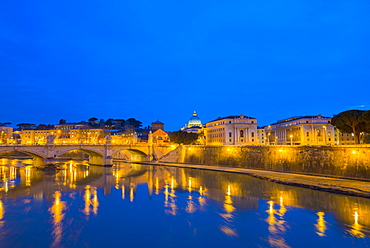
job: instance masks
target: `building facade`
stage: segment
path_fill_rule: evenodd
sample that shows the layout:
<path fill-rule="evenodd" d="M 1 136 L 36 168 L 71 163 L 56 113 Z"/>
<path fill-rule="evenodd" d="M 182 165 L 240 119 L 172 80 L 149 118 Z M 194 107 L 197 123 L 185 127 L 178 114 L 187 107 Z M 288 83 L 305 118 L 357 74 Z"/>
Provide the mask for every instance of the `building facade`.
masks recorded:
<path fill-rule="evenodd" d="M 0 144 L 8 144 L 12 143 L 13 133 L 13 129 L 12 127 L 4 126 L 0 126 Z"/>
<path fill-rule="evenodd" d="M 192 116 L 189 120 L 188 123 L 180 130 L 190 133 L 199 133 L 201 130 L 203 125 L 202 124 L 201 120 L 197 115 L 196 111 L 195 110 Z"/>
<path fill-rule="evenodd" d="M 160 130 L 158 129 L 164 130 L 164 123 L 160 122 L 158 119 L 156 122 L 152 122 L 151 129 L 152 132 L 155 132 L 156 130 Z"/>
<path fill-rule="evenodd" d="M 204 128 L 206 140 L 206 145 L 254 145 L 258 144 L 257 129 L 257 118 L 249 117 L 242 115 L 239 116 L 234 116 L 220 117 L 217 119 L 206 123 Z"/>
<path fill-rule="evenodd" d="M 103 144 L 105 141 L 105 137 L 108 133 L 102 128 L 92 128 L 87 125 L 79 124 L 61 124 L 56 126 L 52 129 L 25 129 L 20 132 L 21 144 L 28 145 L 43 145 L 47 143 L 47 136 L 51 135 L 55 135 L 54 143 L 57 144 Z"/>
<path fill-rule="evenodd" d="M 266 136 L 266 145 L 332 145 L 336 144 L 335 129 L 331 124 L 331 117 L 324 117 L 320 115 L 315 116 L 306 116 L 294 117 L 282 120 L 270 125 L 265 128 Z"/>
<path fill-rule="evenodd" d="M 258 143 L 260 145 L 265 145 L 266 143 L 266 138 L 265 127 L 257 127 L 257 131 Z"/>

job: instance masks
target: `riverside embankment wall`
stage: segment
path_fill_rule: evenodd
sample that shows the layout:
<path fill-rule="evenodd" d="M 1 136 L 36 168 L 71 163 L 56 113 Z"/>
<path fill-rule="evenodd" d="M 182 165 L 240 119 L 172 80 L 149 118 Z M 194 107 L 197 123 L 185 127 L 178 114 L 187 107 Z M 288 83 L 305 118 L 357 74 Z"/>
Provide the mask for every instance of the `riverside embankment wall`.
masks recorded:
<path fill-rule="evenodd" d="M 352 147 L 306 146 L 211 146 L 179 146 L 177 149 L 167 156 L 161 159 L 161 162 L 167 162 L 223 166 L 242 168 L 248 168 L 287 172 L 331 176 L 346 178 L 363 179 L 370 180 L 370 147 L 364 147 L 354 146 Z"/>

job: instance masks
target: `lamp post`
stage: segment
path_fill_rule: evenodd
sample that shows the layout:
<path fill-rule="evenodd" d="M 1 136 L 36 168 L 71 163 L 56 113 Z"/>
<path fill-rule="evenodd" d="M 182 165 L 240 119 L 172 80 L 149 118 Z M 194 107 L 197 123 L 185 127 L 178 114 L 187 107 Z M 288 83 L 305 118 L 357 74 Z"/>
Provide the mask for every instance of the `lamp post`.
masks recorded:
<path fill-rule="evenodd" d="M 291 143 L 292 146 L 293 144 L 293 135 L 290 135 Z"/>
<path fill-rule="evenodd" d="M 278 143 L 278 136 L 276 136 L 275 139 L 275 145 L 279 144 Z"/>

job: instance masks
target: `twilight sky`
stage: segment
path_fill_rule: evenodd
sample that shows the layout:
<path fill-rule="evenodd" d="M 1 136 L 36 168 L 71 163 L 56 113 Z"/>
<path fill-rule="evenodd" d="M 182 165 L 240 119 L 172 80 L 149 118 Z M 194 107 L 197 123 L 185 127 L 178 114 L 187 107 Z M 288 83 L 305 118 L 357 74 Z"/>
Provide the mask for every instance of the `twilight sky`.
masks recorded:
<path fill-rule="evenodd" d="M 229 115 L 243 114 L 257 118 L 260 126 L 293 116 L 322 114 L 328 116 L 350 109 L 370 109 L 370 0 L 320 0 L 236 0 L 230 1 L 208 0 L 199 1 L 101 0 L 87 0 L 23 1 L 15 0 L 0 2 L 0 91 L 2 100 L 0 122 L 10 121 L 14 124 L 24 122 L 54 124 L 62 118 L 70 122 L 85 120 L 91 117 L 104 118 L 135 118 L 141 120 L 145 126 L 158 119 L 165 123 L 165 130 L 173 131 L 183 127 L 195 109 L 203 122 Z"/>

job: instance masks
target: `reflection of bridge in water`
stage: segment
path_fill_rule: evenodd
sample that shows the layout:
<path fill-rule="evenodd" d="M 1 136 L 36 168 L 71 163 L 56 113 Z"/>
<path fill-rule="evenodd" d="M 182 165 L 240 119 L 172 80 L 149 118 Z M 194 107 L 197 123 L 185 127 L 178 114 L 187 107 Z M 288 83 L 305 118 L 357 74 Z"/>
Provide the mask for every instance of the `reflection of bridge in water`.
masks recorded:
<path fill-rule="evenodd" d="M 176 146 L 170 145 L 154 145 L 150 144 L 124 145 L 114 145 L 110 144 L 98 145 L 88 145 L 84 144 L 72 145 L 60 145 L 51 144 L 47 145 L 14 145 L 0 146 L 0 153 L 14 152 L 15 151 L 24 153 L 32 156 L 36 160 L 42 163 L 43 161 L 51 162 L 60 156 L 71 151 L 80 151 L 89 155 L 89 164 L 94 165 L 110 166 L 113 165 L 113 158 L 115 154 L 122 152 L 127 152 L 129 155 L 129 161 L 151 161 L 154 159 L 158 159 L 176 148 Z"/>
<path fill-rule="evenodd" d="M 231 220 L 236 210 L 247 211 L 258 209 L 262 203 L 269 216 L 267 221 L 270 226 L 280 230 L 288 224 L 283 221 L 285 215 L 293 207 L 304 208 L 317 211 L 317 222 L 314 223 L 318 235 L 325 235 L 326 228 L 325 219 L 328 215 L 332 215 L 346 225 L 349 232 L 356 236 L 368 236 L 370 227 L 370 199 L 344 196 L 296 187 L 291 187 L 253 178 L 245 175 L 160 166 L 135 164 L 117 164 L 112 168 L 108 168 L 83 164 L 77 165 L 73 161 L 65 164 L 65 169 L 49 176 L 29 166 L 24 167 L 0 166 L 0 193 L 3 198 L 34 197 L 36 199 L 46 199 L 51 202 L 54 198 L 55 192 L 79 192 L 83 195 L 90 194 L 91 189 L 103 189 L 105 194 L 109 195 L 114 188 L 121 191 L 122 197 L 134 201 L 139 184 L 147 186 L 148 196 L 165 194 L 164 203 L 169 214 L 175 215 L 180 211 L 185 211 L 178 208 L 176 201 L 177 195 L 184 193 L 189 194 L 188 203 L 185 210 L 188 214 L 198 211 L 211 200 L 223 203 L 224 211 L 221 216 L 227 220 Z M 223 232 L 233 235 L 233 231 L 230 226 L 222 226 Z M 258 199 L 265 199 L 268 203 L 263 202 Z"/>

